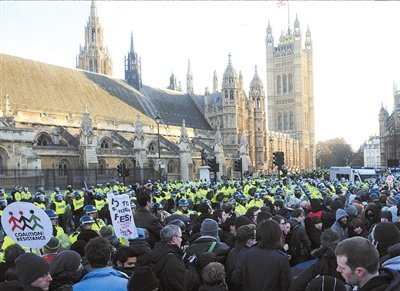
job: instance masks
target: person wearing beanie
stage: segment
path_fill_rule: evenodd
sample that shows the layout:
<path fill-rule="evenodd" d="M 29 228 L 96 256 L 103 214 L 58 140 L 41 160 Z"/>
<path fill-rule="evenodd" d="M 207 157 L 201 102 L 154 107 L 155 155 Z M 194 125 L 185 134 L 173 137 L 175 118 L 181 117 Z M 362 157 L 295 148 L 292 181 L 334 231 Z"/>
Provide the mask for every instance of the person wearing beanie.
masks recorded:
<path fill-rule="evenodd" d="M 394 197 L 390 195 L 388 197 L 387 195 L 386 202 L 386 206 L 389 207 L 393 206 L 394 204 Z"/>
<path fill-rule="evenodd" d="M 16 266 L 16 272 L 18 280 L 24 289 L 22 290 L 49 290 L 49 286 L 52 280 L 50 273 L 50 266 L 48 262 L 41 257 L 32 253 L 25 253 L 18 257 L 15 262 Z"/>
<path fill-rule="evenodd" d="M 309 284 L 305 290 L 308 291 L 345 291 L 347 290 L 345 284 L 340 280 L 334 277 L 326 275 L 322 275 L 324 276 L 319 276 L 313 279 Z"/>
<path fill-rule="evenodd" d="M 43 253 L 42 257 L 50 264 L 60 250 L 61 249 L 61 245 L 59 239 L 55 237 L 51 237 L 51 238 L 47 244 L 42 247 L 42 251 Z"/>
<path fill-rule="evenodd" d="M 395 225 L 391 222 L 380 222 L 373 227 L 371 232 L 368 238 L 377 249 L 379 253 L 380 258 L 381 258 L 388 254 L 388 248 L 393 245 L 400 243 L 400 232 Z"/>
<path fill-rule="evenodd" d="M 228 255 L 230 248 L 228 245 L 220 241 L 218 234 L 219 230 L 218 224 L 215 220 L 211 219 L 205 219 L 202 223 L 200 227 L 200 232 L 201 236 L 192 242 L 186 250 L 184 257 L 187 258 L 193 255 L 199 256 L 201 254 L 207 252 L 211 252 L 216 255 L 216 260 L 221 263 L 224 263 L 227 255 Z"/>
<path fill-rule="evenodd" d="M 392 222 L 392 212 L 388 210 L 382 210 L 381 213 L 381 222 Z"/>
<path fill-rule="evenodd" d="M 368 203 L 370 204 L 367 204 L 361 216 L 363 223 L 366 227 L 366 230 L 370 233 L 373 226 L 378 223 L 380 222 L 380 218 L 381 208 L 377 205 L 373 203 Z"/>
<path fill-rule="evenodd" d="M 291 291 L 299 291 L 304 290 L 307 286 L 315 277 L 324 275 L 328 275 L 333 277 L 339 280 L 339 281 L 343 281 L 342 275 L 336 271 L 337 265 L 335 253 L 335 249 L 339 241 L 339 235 L 335 232 L 327 228 L 321 235 L 321 246 L 317 249 L 312 252 L 313 257 L 317 258 L 317 261 L 302 272 L 291 282 Z"/>
<path fill-rule="evenodd" d="M 347 226 L 348 218 L 347 214 L 345 210 L 341 208 L 339 208 L 336 212 L 336 216 L 335 214 L 336 219 L 335 223 L 332 225 L 330 229 L 338 233 L 339 237 L 339 241 L 341 241 L 347 238 L 348 238 L 348 231 Z"/>
<path fill-rule="evenodd" d="M 53 279 L 50 285 L 50 291 L 55 290 L 71 290 L 73 284 L 78 283 L 82 276 L 82 272 L 81 257 L 77 252 L 70 250 L 63 250 L 54 258 L 50 265 L 51 273 Z"/>

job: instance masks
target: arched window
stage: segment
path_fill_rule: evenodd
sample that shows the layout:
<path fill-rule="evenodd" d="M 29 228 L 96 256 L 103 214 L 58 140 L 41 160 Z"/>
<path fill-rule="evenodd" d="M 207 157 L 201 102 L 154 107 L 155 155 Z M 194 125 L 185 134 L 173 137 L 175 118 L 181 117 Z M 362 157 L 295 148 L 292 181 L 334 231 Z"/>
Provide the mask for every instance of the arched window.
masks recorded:
<path fill-rule="evenodd" d="M 227 98 L 228 98 L 228 91 L 226 88 L 224 91 L 224 97 Z"/>
<path fill-rule="evenodd" d="M 36 141 L 36 145 L 39 146 L 45 146 L 52 145 L 53 143 L 53 142 L 50 135 L 47 133 L 40 133 L 37 138 Z"/>
<path fill-rule="evenodd" d="M 234 91 L 234 89 L 231 89 L 230 92 L 230 100 L 234 100 L 235 96 Z"/>
<path fill-rule="evenodd" d="M 167 170 L 168 173 L 173 173 L 173 161 L 169 161 L 168 163 Z"/>
<path fill-rule="evenodd" d="M 283 89 L 283 93 L 287 93 L 287 79 L 286 75 L 283 75 L 282 80 Z"/>
<path fill-rule="evenodd" d="M 108 149 L 112 147 L 112 143 L 110 139 L 108 138 L 104 138 L 101 142 L 101 143 L 100 147 L 104 149 Z"/>
<path fill-rule="evenodd" d="M 155 143 L 156 142 L 151 142 L 149 146 L 149 150 L 152 151 L 156 151 L 157 147 Z"/>
<path fill-rule="evenodd" d="M 278 115 L 278 130 L 280 130 L 281 132 L 282 128 L 282 113 L 279 112 Z"/>
<path fill-rule="evenodd" d="M 288 76 L 288 80 L 289 92 L 293 92 L 293 79 L 292 74 L 289 74 Z"/>
<path fill-rule="evenodd" d="M 279 75 L 277 78 L 277 93 L 278 95 L 281 94 L 281 78 Z"/>
<path fill-rule="evenodd" d="M 60 161 L 58 167 L 58 175 L 61 176 L 67 176 L 68 174 L 69 165 L 70 163 L 66 160 L 64 159 Z"/>
<path fill-rule="evenodd" d="M 292 130 L 294 129 L 294 114 L 291 110 L 289 117 L 289 129 Z"/>
<path fill-rule="evenodd" d="M 284 112 L 284 130 L 288 130 L 288 116 L 287 112 Z"/>

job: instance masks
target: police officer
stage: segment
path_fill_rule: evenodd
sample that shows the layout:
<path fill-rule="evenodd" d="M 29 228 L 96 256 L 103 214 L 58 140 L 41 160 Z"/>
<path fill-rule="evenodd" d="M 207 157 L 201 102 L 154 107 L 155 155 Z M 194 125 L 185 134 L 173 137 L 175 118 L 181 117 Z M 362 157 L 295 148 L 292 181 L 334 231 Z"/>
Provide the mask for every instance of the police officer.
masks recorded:
<path fill-rule="evenodd" d="M 98 212 L 96 208 L 92 205 L 85 205 L 83 210 L 85 214 L 91 216 L 94 220 L 94 222 L 91 228 L 97 232 L 99 232 L 102 226 L 106 226 L 105 222 L 102 219 L 98 218 Z"/>
<path fill-rule="evenodd" d="M 76 192 L 75 190 L 74 195 L 72 202 L 72 212 L 74 219 L 74 224 L 75 226 L 79 226 L 80 224 L 80 219 L 84 212 L 83 213 L 83 208 L 85 204 L 85 199 L 83 195 L 81 195 L 77 190 Z"/>
<path fill-rule="evenodd" d="M 59 193 L 55 196 L 54 200 L 55 201 L 50 204 L 50 208 L 55 211 L 58 216 L 59 221 L 60 225 L 64 230 L 65 232 L 66 228 L 65 221 L 64 217 L 66 209 L 66 201 L 64 201 L 63 196 L 63 195 Z"/>
<path fill-rule="evenodd" d="M 91 216 L 85 214 L 85 215 L 82 216 L 79 221 L 80 221 L 80 227 L 69 236 L 70 243 L 72 244 L 77 241 L 77 238 L 79 234 L 83 231 L 90 230 L 92 230 L 92 227 L 95 221 L 94 220 Z"/>

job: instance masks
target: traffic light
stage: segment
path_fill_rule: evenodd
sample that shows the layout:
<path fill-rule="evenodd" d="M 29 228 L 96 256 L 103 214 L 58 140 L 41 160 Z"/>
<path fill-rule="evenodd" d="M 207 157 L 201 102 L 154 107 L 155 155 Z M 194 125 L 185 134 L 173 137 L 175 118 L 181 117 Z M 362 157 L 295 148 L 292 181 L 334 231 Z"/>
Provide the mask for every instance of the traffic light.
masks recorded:
<path fill-rule="evenodd" d="M 122 169 L 121 165 L 118 165 L 117 168 L 118 176 L 121 177 L 122 177 Z"/>
<path fill-rule="evenodd" d="M 284 160 L 284 152 L 278 152 L 277 161 L 278 166 L 282 167 L 285 163 Z"/>
<path fill-rule="evenodd" d="M 235 159 L 234 162 L 234 170 L 236 171 L 240 171 L 241 173 L 242 169 L 242 158 L 238 159 Z"/>
<path fill-rule="evenodd" d="M 274 165 L 278 165 L 278 152 L 273 152 L 273 163 Z"/>

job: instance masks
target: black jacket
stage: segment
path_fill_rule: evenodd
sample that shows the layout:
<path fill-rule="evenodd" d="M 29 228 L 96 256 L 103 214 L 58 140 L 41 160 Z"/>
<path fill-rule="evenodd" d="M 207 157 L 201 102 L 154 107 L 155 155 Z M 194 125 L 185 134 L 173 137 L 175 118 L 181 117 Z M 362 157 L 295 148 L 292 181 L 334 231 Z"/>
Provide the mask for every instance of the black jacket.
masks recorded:
<path fill-rule="evenodd" d="M 232 276 L 232 281 L 236 284 L 241 286 L 241 290 L 246 291 L 284 291 L 288 290 L 290 281 L 290 267 L 288 255 L 278 250 L 262 249 L 257 245 L 240 252 L 236 266 Z"/>
<path fill-rule="evenodd" d="M 161 243 L 156 243 L 150 258 L 153 267 L 153 271 L 160 281 L 160 291 L 168 291 L 197 290 L 197 288 L 200 284 L 200 279 L 195 269 L 186 269 L 181 257 L 181 252 L 178 246 Z"/>
<path fill-rule="evenodd" d="M 52 279 L 53 279 L 50 284 L 49 289 L 51 291 L 71 291 L 72 289 L 72 285 L 80 281 L 82 274 L 81 272 L 70 272 L 67 271 L 52 275 Z"/>
<path fill-rule="evenodd" d="M 340 273 L 336 272 L 337 264 L 336 257 L 334 251 L 334 247 L 322 246 L 314 251 L 312 252 L 313 256 L 317 258 L 317 262 L 306 269 L 295 279 L 291 282 L 291 290 L 296 290 L 300 291 L 305 290 L 310 281 L 314 279 L 317 275 L 327 275 L 335 277 L 340 280 L 344 281 Z"/>
<path fill-rule="evenodd" d="M 185 258 L 187 258 L 195 254 L 199 257 L 199 255 L 208 251 L 210 247 L 213 242 L 216 242 L 216 246 L 214 248 L 212 252 L 215 254 L 217 262 L 219 262 L 225 265 L 225 261 L 230 249 L 229 246 L 224 243 L 219 241 L 220 240 L 215 237 L 211 236 L 201 236 L 198 238 L 186 249 L 185 254 Z"/>
<path fill-rule="evenodd" d="M 230 291 L 239 291 L 241 287 L 232 282 L 232 275 L 234 271 L 239 253 L 243 250 L 248 248 L 248 247 L 242 244 L 236 243 L 236 247 L 230 250 L 230 251 L 226 259 L 225 267 L 226 273 L 226 281 L 228 285 Z"/>
<path fill-rule="evenodd" d="M 302 224 L 296 220 L 292 220 L 292 234 L 289 246 L 289 252 L 291 256 L 291 265 L 293 266 L 299 263 L 305 262 L 310 258 L 311 248 L 311 243 L 304 226 L 300 225 Z"/>
<path fill-rule="evenodd" d="M 146 208 L 138 208 L 134 214 L 134 219 L 136 227 L 145 228 L 146 228 L 149 233 L 148 243 L 149 243 L 151 248 L 153 248 L 155 243 L 156 242 L 160 241 L 160 231 L 162 228 L 162 226 L 159 219 L 154 215 Z"/>
<path fill-rule="evenodd" d="M 379 271 L 379 276 L 374 277 L 367 282 L 364 286 L 358 289 L 358 291 L 396 291 L 400 290 L 400 274 L 396 271 L 389 269 L 385 268 L 381 268 Z"/>

